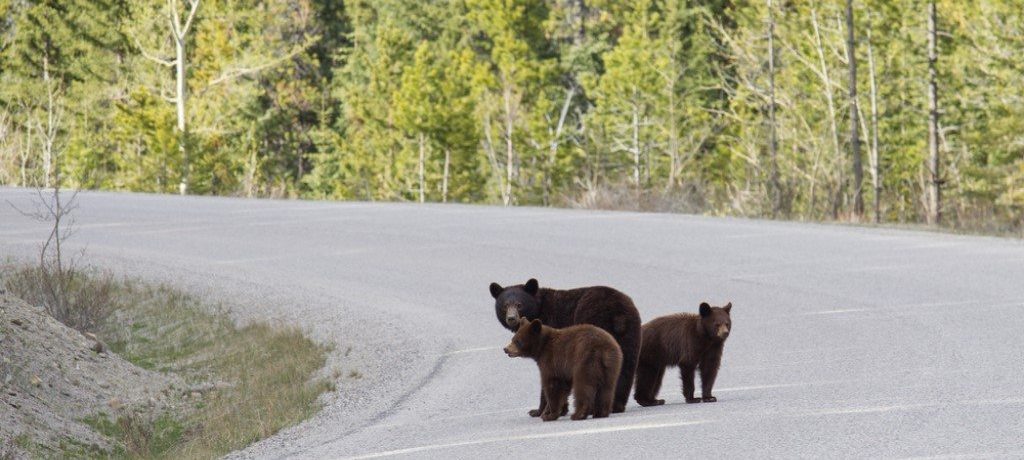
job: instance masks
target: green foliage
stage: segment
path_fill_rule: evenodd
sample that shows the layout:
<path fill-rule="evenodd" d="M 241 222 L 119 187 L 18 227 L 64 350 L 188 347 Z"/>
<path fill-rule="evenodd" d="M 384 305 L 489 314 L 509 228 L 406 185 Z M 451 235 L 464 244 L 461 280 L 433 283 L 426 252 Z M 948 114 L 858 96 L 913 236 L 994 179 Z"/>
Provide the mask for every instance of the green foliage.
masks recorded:
<path fill-rule="evenodd" d="M 530 0 L 352 1 L 204 0 L 188 38 L 188 136 L 176 131 L 172 70 L 143 56 L 174 59 L 165 3 L 133 0 L 84 1 L 0 0 L 0 105 L 6 113 L 0 119 L 0 182 L 32 185 L 41 182 L 40 127 L 45 114 L 47 77 L 57 84 L 64 115 L 59 131 L 62 170 L 84 187 L 174 192 L 186 168 L 181 148 L 188 151 L 192 193 L 376 200 L 411 200 L 535 204 L 580 204 L 602 189 L 624 189 L 638 196 L 688 196 L 694 202 L 676 207 L 718 214 L 775 215 L 814 219 L 854 219 L 846 49 L 845 0 L 810 2 L 774 1 L 774 67 L 779 203 L 770 198 L 768 8 L 765 1 L 619 0 Z M 938 74 L 945 212 L 953 226 L 1019 228 L 1024 150 L 1024 68 L 1017 57 L 1024 51 L 1024 15 L 1017 1 L 937 1 L 940 28 Z M 924 219 L 927 145 L 926 7 L 930 0 L 853 1 L 866 203 L 873 203 L 873 139 L 877 138 L 881 213 L 886 221 L 915 222 Z M 872 121 L 868 44 L 876 74 L 877 132 Z"/>

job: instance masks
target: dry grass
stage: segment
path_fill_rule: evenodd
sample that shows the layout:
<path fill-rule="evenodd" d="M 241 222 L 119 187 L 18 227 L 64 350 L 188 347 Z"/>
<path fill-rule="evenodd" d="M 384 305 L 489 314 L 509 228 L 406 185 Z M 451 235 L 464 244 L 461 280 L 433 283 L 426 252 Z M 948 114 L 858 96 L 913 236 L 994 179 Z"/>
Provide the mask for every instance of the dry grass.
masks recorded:
<path fill-rule="evenodd" d="M 72 268 L 57 271 L 47 266 L 13 266 L 3 267 L 3 287 L 13 295 L 33 305 L 44 309 L 57 320 L 69 327 L 85 332 L 95 332 L 107 318 L 113 307 L 116 284 L 111 276 Z"/>
<path fill-rule="evenodd" d="M 638 190 L 630 184 L 603 184 L 581 191 L 574 195 L 563 197 L 558 205 L 573 208 L 624 211 L 725 215 L 754 218 L 771 219 L 769 210 L 761 209 L 754 203 L 746 213 L 734 209 L 713 209 L 699 183 L 669 189 L 659 188 L 649 188 Z M 798 213 L 782 213 L 783 220 L 872 227 L 904 229 L 970 235 L 1024 238 L 1024 208 L 998 208 L 992 203 L 977 201 L 961 208 L 948 209 L 941 226 L 932 226 L 922 223 L 886 221 L 880 224 L 871 223 L 872 210 L 867 210 L 864 217 L 857 219 L 849 213 L 842 213 L 836 219 L 827 216 L 803 217 Z"/>
<path fill-rule="evenodd" d="M 88 312 L 99 312 L 90 327 L 116 353 L 140 367 L 180 375 L 193 389 L 182 395 L 182 412 L 170 414 L 141 414 L 126 410 L 112 418 L 101 416 L 87 421 L 101 432 L 110 436 L 119 448 L 112 456 L 130 458 L 213 458 L 244 447 L 310 417 L 319 410 L 318 396 L 334 389 L 327 379 L 315 377 L 325 364 L 327 349 L 304 336 L 299 329 L 256 323 L 238 327 L 225 312 L 175 289 L 128 280 L 117 280 L 111 276 L 90 271 L 79 273 L 68 296 Z M 0 278 L 10 293 L 45 307 L 45 295 L 34 281 L 46 275 L 33 268 L 8 265 L 0 268 Z"/>
<path fill-rule="evenodd" d="M 694 185 L 669 189 L 638 189 L 629 185 L 602 185 L 581 192 L 575 195 L 564 198 L 564 205 L 574 208 L 650 212 L 683 213 L 700 213 L 706 211 L 708 206 L 698 186 Z"/>

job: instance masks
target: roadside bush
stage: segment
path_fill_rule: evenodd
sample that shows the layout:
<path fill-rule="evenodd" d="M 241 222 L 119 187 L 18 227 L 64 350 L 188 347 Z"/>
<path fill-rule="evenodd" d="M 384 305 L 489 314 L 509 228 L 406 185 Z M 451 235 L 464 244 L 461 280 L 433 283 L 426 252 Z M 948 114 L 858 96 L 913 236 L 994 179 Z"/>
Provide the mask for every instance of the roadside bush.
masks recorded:
<path fill-rule="evenodd" d="M 53 269 L 48 266 L 8 266 L 3 269 L 3 288 L 13 295 L 22 299 L 31 304 L 44 309 L 53 317 L 67 326 L 83 332 L 96 332 L 113 310 L 115 301 L 116 283 L 111 275 L 86 273 L 76 268 Z"/>

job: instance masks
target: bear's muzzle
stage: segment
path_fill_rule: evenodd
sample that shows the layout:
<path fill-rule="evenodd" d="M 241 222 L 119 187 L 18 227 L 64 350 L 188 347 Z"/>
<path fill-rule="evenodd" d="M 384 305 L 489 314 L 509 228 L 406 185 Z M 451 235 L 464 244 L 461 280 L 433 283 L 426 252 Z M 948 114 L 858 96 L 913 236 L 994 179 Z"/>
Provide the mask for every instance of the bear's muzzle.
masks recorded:
<path fill-rule="evenodd" d="M 518 327 L 520 323 L 520 316 L 516 307 L 510 307 L 506 310 L 505 321 L 509 327 L 514 328 Z"/>

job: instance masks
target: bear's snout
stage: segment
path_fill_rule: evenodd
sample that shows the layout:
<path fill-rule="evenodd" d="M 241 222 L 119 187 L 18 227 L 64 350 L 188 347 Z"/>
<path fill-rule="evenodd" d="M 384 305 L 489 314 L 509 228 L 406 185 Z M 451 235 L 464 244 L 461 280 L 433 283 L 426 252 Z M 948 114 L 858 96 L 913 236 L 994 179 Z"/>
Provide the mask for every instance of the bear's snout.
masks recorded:
<path fill-rule="evenodd" d="M 512 349 L 514 348 L 511 345 L 504 347 L 503 350 L 508 356 L 514 358 L 514 357 L 518 357 L 518 350 Z"/>
<path fill-rule="evenodd" d="M 728 326 L 723 325 L 718 328 L 717 334 L 719 338 L 724 340 L 725 339 L 729 336 L 730 332 Z"/>
<path fill-rule="evenodd" d="M 506 324 L 510 327 L 515 328 L 519 326 L 520 319 L 519 310 L 518 308 L 513 306 L 508 308 L 505 313 L 505 318 Z"/>

